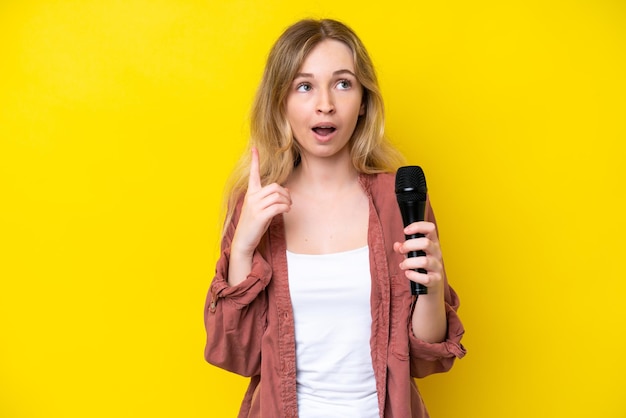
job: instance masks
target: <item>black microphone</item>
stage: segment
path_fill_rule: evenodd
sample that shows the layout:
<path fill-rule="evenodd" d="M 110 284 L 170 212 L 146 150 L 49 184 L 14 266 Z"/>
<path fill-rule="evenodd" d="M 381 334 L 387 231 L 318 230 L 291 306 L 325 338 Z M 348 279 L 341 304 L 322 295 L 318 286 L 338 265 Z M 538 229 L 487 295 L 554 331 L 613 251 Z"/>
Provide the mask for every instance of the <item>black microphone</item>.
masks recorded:
<path fill-rule="evenodd" d="M 418 166 L 405 166 L 399 168 L 396 174 L 395 185 L 395 191 L 403 222 L 405 227 L 412 223 L 424 220 L 427 195 L 427 191 L 426 180 L 422 169 Z M 410 281 L 412 295 L 427 294 L 427 286 Z M 423 251 L 412 251 L 408 253 L 408 257 L 426 256 Z M 406 240 L 425 236 L 422 234 L 405 235 Z M 419 269 L 415 270 L 421 273 L 427 273 L 425 269 Z"/>

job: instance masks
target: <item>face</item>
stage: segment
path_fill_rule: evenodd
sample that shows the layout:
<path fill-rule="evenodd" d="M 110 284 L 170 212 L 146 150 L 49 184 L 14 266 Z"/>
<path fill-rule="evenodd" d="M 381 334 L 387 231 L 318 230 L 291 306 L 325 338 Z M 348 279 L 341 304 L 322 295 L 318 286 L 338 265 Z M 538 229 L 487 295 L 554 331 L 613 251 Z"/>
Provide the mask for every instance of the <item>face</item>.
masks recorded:
<path fill-rule="evenodd" d="M 320 43 L 309 53 L 292 83 L 286 100 L 286 114 L 295 139 L 300 146 L 303 161 L 312 158 L 349 157 L 348 143 L 354 131 L 359 115 L 364 114 L 364 106 L 362 102 L 362 87 L 356 78 L 352 53 L 348 46 L 341 42 L 333 40 L 325 40 Z"/>

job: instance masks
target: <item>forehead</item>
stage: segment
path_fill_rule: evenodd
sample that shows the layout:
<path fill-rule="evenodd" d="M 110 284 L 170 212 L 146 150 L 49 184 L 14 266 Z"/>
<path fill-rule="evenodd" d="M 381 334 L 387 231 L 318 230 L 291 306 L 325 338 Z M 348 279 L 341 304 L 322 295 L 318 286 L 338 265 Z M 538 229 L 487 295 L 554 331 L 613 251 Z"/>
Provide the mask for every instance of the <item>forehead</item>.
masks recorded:
<path fill-rule="evenodd" d="M 344 43 L 336 40 L 326 39 L 315 46 L 306 57 L 301 65 L 300 72 L 309 73 L 313 73 L 317 71 L 325 71 L 327 70 L 332 72 L 341 69 L 346 69 L 354 72 L 354 62 L 352 50 Z"/>

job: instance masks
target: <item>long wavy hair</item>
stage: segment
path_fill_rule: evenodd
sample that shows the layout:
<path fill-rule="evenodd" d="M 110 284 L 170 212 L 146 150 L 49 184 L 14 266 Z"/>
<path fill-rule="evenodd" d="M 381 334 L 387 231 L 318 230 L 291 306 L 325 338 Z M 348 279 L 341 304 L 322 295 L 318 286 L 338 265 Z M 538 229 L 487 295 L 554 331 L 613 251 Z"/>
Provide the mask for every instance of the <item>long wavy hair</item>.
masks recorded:
<path fill-rule="evenodd" d="M 352 163 L 358 172 L 370 174 L 393 171 L 404 162 L 403 157 L 386 139 L 384 133 L 384 105 L 373 63 L 363 44 L 353 30 L 343 23 L 329 19 L 316 20 L 306 19 L 297 22 L 286 29 L 273 46 L 269 54 L 263 76 L 252 106 L 250 124 L 251 134 L 247 152 L 241 158 L 226 186 L 226 226 L 230 221 L 236 202 L 247 190 L 252 146 L 259 150 L 259 167 L 262 184 L 284 183 L 300 160 L 300 150 L 287 119 L 285 104 L 290 87 L 303 62 L 315 46 L 327 39 L 343 42 L 352 51 L 356 77 L 363 87 L 364 114 L 358 120 L 349 144 Z"/>

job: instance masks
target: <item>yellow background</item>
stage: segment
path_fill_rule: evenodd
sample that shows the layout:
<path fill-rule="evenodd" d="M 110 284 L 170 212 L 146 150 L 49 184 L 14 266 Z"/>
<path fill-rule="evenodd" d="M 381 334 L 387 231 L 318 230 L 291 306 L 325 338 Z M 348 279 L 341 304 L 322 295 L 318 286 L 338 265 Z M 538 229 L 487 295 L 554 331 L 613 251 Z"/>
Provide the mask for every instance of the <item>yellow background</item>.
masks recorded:
<path fill-rule="evenodd" d="M 247 139 L 247 113 L 269 48 L 285 26 L 302 17 L 335 17 L 351 25 L 364 40 L 377 66 L 388 109 L 388 134 L 413 164 L 424 167 L 438 219 L 449 278 L 461 296 L 468 354 L 451 372 L 419 381 L 432 417 L 626 417 L 625 274 L 624 141 L 626 137 L 626 5 L 621 0 L 387 1 L 378 4 L 355 1 L 229 1 L 140 0 L 2 1 L 0 7 L 0 417 L 234 417 L 247 381 L 203 363 L 203 304 L 217 255 L 222 184 Z"/>

